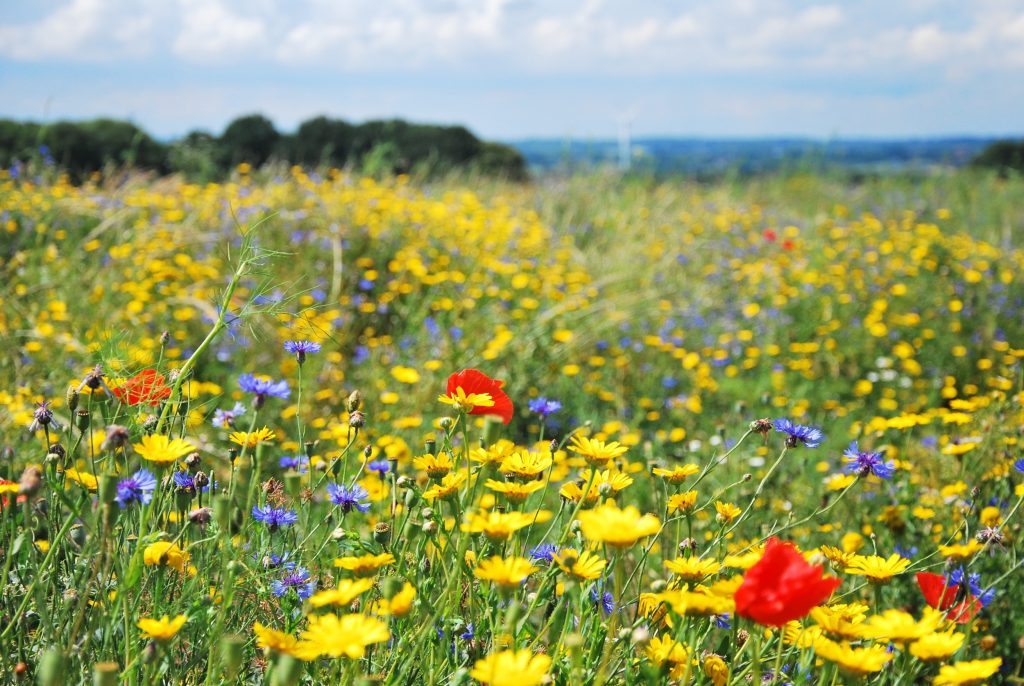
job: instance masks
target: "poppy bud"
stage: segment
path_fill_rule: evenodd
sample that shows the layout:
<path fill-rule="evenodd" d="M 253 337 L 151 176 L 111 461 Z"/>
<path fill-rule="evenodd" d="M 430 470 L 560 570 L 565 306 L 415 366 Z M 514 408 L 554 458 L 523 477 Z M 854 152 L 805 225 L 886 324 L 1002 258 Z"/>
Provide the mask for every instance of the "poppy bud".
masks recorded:
<path fill-rule="evenodd" d="M 392 528 L 390 523 L 381 521 L 374 525 L 373 534 L 374 540 L 383 545 L 387 545 L 390 541 Z"/>
<path fill-rule="evenodd" d="M 433 439 L 427 439 L 425 442 L 425 453 L 432 455 L 436 455 L 436 441 Z"/>
<path fill-rule="evenodd" d="M 80 432 L 84 432 L 89 428 L 90 422 L 90 414 L 89 410 L 82 408 L 75 411 L 76 425 Z"/>

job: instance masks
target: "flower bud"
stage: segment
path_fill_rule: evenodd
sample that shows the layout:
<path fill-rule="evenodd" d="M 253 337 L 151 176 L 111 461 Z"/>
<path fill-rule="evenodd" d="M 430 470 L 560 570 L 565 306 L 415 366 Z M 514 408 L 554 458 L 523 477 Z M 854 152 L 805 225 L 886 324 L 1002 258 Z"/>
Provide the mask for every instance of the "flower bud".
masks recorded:
<path fill-rule="evenodd" d="M 316 441 L 306 441 L 303 445 L 304 449 L 304 453 L 307 458 L 312 458 L 315 453 Z"/>
<path fill-rule="evenodd" d="M 200 464 L 201 458 L 199 452 L 192 452 L 185 457 L 184 460 L 185 465 L 190 469 L 196 469 Z"/>
<path fill-rule="evenodd" d="M 365 417 L 364 413 L 358 410 L 355 410 L 349 413 L 349 426 L 353 428 L 362 428 L 365 424 Z"/>
<path fill-rule="evenodd" d="M 89 410 L 83 408 L 76 410 L 75 415 L 76 425 L 80 432 L 85 432 L 90 427 L 90 414 Z"/>
<path fill-rule="evenodd" d="M 78 406 L 80 395 L 79 391 L 73 387 L 69 387 L 65 398 L 67 407 L 69 412 L 74 413 Z"/>
<path fill-rule="evenodd" d="M 374 540 L 383 545 L 390 543 L 392 529 L 391 524 L 385 521 L 375 523 L 373 533 Z"/>
<path fill-rule="evenodd" d="M 346 408 L 348 412 L 352 413 L 360 409 L 362 401 L 361 393 L 357 390 L 354 390 L 348 397 L 346 403 Z"/>

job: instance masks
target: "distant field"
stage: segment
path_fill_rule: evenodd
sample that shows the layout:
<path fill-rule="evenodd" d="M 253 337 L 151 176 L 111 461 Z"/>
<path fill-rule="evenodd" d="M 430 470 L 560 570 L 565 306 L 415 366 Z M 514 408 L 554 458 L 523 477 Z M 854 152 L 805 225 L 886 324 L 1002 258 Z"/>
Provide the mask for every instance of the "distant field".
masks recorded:
<path fill-rule="evenodd" d="M 75 187 L 43 169 L 0 181 L 0 418 L 4 598 L 0 601 L 2 673 L 98 675 L 97 682 L 174 683 L 630 683 L 925 683 L 1005 683 L 1020 672 L 1021 595 L 1021 360 L 1024 356 L 1024 181 L 960 171 L 851 180 L 847 175 L 794 173 L 659 183 L 602 172 L 515 184 L 465 177 L 429 182 L 242 167 L 226 183 L 201 185 L 129 175 Z M 798 571 L 806 558 L 842 584 L 778 578 L 779 565 Z M 774 598 L 791 611 L 824 587 L 828 589 L 799 615 L 765 608 Z M 453 374 L 468 367 L 505 382 L 495 386 Z M 976 142 L 963 140 L 945 150 L 959 161 Z M 769 544 L 773 535 L 797 544 L 805 556 Z M 936 162 L 943 152 L 910 152 Z"/>

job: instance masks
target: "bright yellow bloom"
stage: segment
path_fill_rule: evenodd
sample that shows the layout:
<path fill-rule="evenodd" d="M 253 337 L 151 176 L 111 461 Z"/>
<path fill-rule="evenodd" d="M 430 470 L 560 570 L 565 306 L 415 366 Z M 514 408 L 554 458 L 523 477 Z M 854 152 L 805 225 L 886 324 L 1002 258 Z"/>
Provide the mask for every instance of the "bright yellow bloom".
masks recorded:
<path fill-rule="evenodd" d="M 508 540 L 513 533 L 534 523 L 535 515 L 519 512 L 504 513 L 496 511 L 491 511 L 484 514 L 476 513 L 472 514 L 462 526 L 462 530 L 471 533 L 483 533 L 492 540 Z"/>
<path fill-rule="evenodd" d="M 256 637 L 256 642 L 258 647 L 268 650 L 291 655 L 295 655 L 298 641 L 294 636 L 265 626 L 258 622 L 253 623 L 253 631 Z"/>
<path fill-rule="evenodd" d="M 143 633 L 145 637 L 158 641 L 165 641 L 169 640 L 175 636 L 187 620 L 186 615 L 178 615 L 172 621 L 167 614 L 160 619 L 143 618 L 138 621 L 137 626 Z"/>
<path fill-rule="evenodd" d="M 866 624 L 867 635 L 877 640 L 901 644 L 919 639 L 938 630 L 945 622 L 944 614 L 930 607 L 925 607 L 920 621 L 916 621 L 912 615 L 897 609 L 890 609 L 869 618 Z"/>
<path fill-rule="evenodd" d="M 679 615 L 704 616 L 717 615 L 734 612 L 734 603 L 731 595 L 723 595 L 713 592 L 701 592 L 682 589 L 672 589 L 656 595 L 658 600 L 667 604 Z"/>
<path fill-rule="evenodd" d="M 631 505 L 621 510 L 614 502 L 609 501 L 593 509 L 580 512 L 579 517 L 583 536 L 590 541 L 603 543 L 616 547 L 629 547 L 641 539 L 659 532 L 662 524 L 653 514 L 641 514 L 637 508 Z"/>
<path fill-rule="evenodd" d="M 360 556 L 349 556 L 335 559 L 334 565 L 351 572 L 358 577 L 365 577 L 374 575 L 380 568 L 394 563 L 396 558 L 390 553 L 375 554 L 368 554 Z"/>
<path fill-rule="evenodd" d="M 942 666 L 933 681 L 934 686 L 966 686 L 980 683 L 997 672 L 1002 664 L 1002 659 L 997 657 L 992 659 L 967 661 Z"/>
<path fill-rule="evenodd" d="M 728 555 L 724 558 L 722 563 L 723 567 L 746 570 L 750 568 L 760 560 L 763 555 L 764 550 L 764 546 L 755 546 L 754 548 L 745 553 Z"/>
<path fill-rule="evenodd" d="M 308 627 L 302 633 L 296 652 L 302 659 L 312 660 L 322 656 L 337 657 L 347 657 L 351 659 L 359 659 L 365 656 L 365 649 L 368 645 L 389 641 L 390 633 L 385 623 L 377 618 L 356 614 L 337 615 L 326 614 L 310 616 Z"/>
<path fill-rule="evenodd" d="M 836 664 L 844 671 L 858 676 L 862 676 L 878 672 L 893 658 L 894 654 L 889 652 L 884 645 L 875 645 L 859 648 L 852 647 L 848 644 L 840 644 L 820 636 L 814 643 L 814 649 L 818 656 Z"/>
<path fill-rule="evenodd" d="M 559 490 L 559 495 L 566 500 L 574 503 L 579 502 L 584 496 L 583 487 L 578 482 L 573 481 L 563 484 Z M 590 503 L 595 502 L 600 496 L 598 489 L 592 486 L 586 494 L 585 502 Z"/>
<path fill-rule="evenodd" d="M 159 541 L 151 544 L 145 548 L 143 557 L 145 565 L 156 566 L 162 565 L 173 568 L 180 572 L 185 572 L 185 566 L 189 561 L 190 557 L 189 553 L 181 549 L 174 543 Z"/>
<path fill-rule="evenodd" d="M 834 606 L 821 606 L 811 609 L 810 614 L 812 618 L 822 630 L 832 636 L 848 640 L 855 640 L 865 637 L 864 614 L 858 613 L 848 613 L 844 610 L 847 606 L 838 604 Z"/>
<path fill-rule="evenodd" d="M 473 679 L 490 686 L 537 686 L 544 683 L 552 661 L 550 657 L 544 654 L 536 654 L 527 649 L 517 651 L 507 650 L 493 654 L 476 662 L 470 675 Z"/>
<path fill-rule="evenodd" d="M 598 471 L 594 479 L 592 488 L 599 493 L 604 492 L 602 487 L 606 486 L 613 493 L 617 493 L 623 490 L 629 486 L 634 482 L 633 478 L 621 472 L 609 470 Z M 579 477 L 584 485 L 590 482 L 591 475 L 590 470 L 584 470 Z"/>
<path fill-rule="evenodd" d="M 664 566 L 672 572 L 686 580 L 695 582 L 700 581 L 706 577 L 716 573 L 721 569 L 720 563 L 713 559 L 702 559 L 695 556 L 672 559 L 674 560 L 664 560 Z"/>
<path fill-rule="evenodd" d="M 678 680 L 685 676 L 685 672 L 688 664 L 690 651 L 685 645 L 666 635 L 653 637 L 644 648 L 644 654 L 653 665 L 660 667 L 670 665 L 669 675 L 671 679 Z"/>
<path fill-rule="evenodd" d="M 516 447 L 513 442 L 506 439 L 500 439 L 487 449 L 481 448 L 474 449 L 470 454 L 470 458 L 472 461 L 484 464 L 499 464 L 515 452 Z"/>
<path fill-rule="evenodd" d="M 192 444 L 182 439 L 170 439 L 165 435 L 160 434 L 142 436 L 141 443 L 132 445 L 136 452 L 145 460 L 158 463 L 169 463 L 181 458 L 196 450 Z"/>
<path fill-rule="evenodd" d="M 910 654 L 923 661 L 935 661 L 948 659 L 960 649 L 965 639 L 965 634 L 951 631 L 926 635 L 921 637 L 909 646 Z"/>
<path fill-rule="evenodd" d="M 629 448 L 614 441 L 606 443 L 604 441 L 578 436 L 574 436 L 567 449 L 578 454 L 586 460 L 591 466 L 602 466 L 627 452 Z"/>
<path fill-rule="evenodd" d="M 665 479 L 670 483 L 676 485 L 681 484 L 688 477 L 699 472 L 700 468 L 696 465 L 692 464 L 676 465 L 671 469 L 657 467 L 652 470 L 652 473 Z"/>
<path fill-rule="evenodd" d="M 327 605 L 348 606 L 360 595 L 373 587 L 373 580 L 369 578 L 359 578 L 355 580 L 345 579 L 338 582 L 337 587 L 333 589 L 326 589 L 318 592 L 309 598 L 310 605 L 316 609 Z"/>
<path fill-rule="evenodd" d="M 876 555 L 866 556 L 856 555 L 844 571 L 848 574 L 865 576 L 871 583 L 883 583 L 906 570 L 910 564 L 910 560 L 894 553 L 886 559 Z"/>
<path fill-rule="evenodd" d="M 449 474 L 443 477 L 440 481 L 429 488 L 423 493 L 423 498 L 427 500 L 442 499 L 448 498 L 456 494 L 461 486 L 467 479 L 466 474 L 461 471 L 455 474 Z"/>
<path fill-rule="evenodd" d="M 98 485 L 98 481 L 94 474 L 86 472 L 82 472 L 74 468 L 69 468 L 64 471 L 65 477 L 79 484 L 90 491 L 96 491 Z M 16 492 L 18 484 L 14 484 Z"/>
<path fill-rule="evenodd" d="M 474 572 L 475 576 L 480 579 L 490 581 L 502 587 L 515 588 L 532 573 L 538 569 L 526 558 L 516 557 L 505 559 L 496 555 L 480 562 Z"/>
<path fill-rule="evenodd" d="M 941 554 L 945 557 L 960 561 L 966 560 L 972 557 L 983 549 L 984 545 L 974 540 L 972 540 L 965 544 L 939 545 L 938 548 Z"/>
<path fill-rule="evenodd" d="M 413 463 L 416 468 L 426 472 L 429 478 L 435 480 L 439 480 L 448 474 L 453 468 L 453 463 L 451 457 L 446 453 L 441 453 L 437 455 L 428 454 L 413 459 Z"/>
<path fill-rule="evenodd" d="M 233 432 L 229 437 L 230 441 L 242 447 L 252 449 L 261 443 L 270 442 L 276 438 L 276 434 L 267 427 L 264 427 L 252 432 Z"/>
<path fill-rule="evenodd" d="M 599 578 L 607 563 L 604 559 L 588 551 L 578 552 L 571 549 L 566 549 L 553 555 L 552 560 L 562 571 L 579 580 L 593 580 Z"/>
<path fill-rule="evenodd" d="M 490 489 L 501 494 L 508 500 L 513 503 L 523 503 L 531 494 L 544 488 L 544 482 L 535 480 L 523 483 L 499 481 L 490 479 L 485 482 L 485 486 Z"/>
<path fill-rule="evenodd" d="M 378 601 L 374 604 L 374 613 L 379 615 L 401 617 L 407 614 L 411 609 L 417 593 L 415 588 L 409 582 L 405 582 L 402 589 L 396 593 L 389 599 L 385 598 Z"/>
<path fill-rule="evenodd" d="M 669 515 L 677 511 L 689 512 L 695 507 L 698 494 L 695 490 L 674 494 L 667 500 L 667 507 Z"/>
<path fill-rule="evenodd" d="M 857 557 L 855 553 L 848 552 L 832 546 L 823 545 L 819 549 L 822 555 L 835 565 L 845 567 L 849 566 Z"/>
<path fill-rule="evenodd" d="M 478 407 L 493 407 L 495 403 L 492 397 L 489 393 L 473 393 L 467 395 L 464 389 L 459 385 L 454 394 L 448 395 L 438 395 L 438 401 L 455 407 L 461 411 L 468 414 Z"/>
<path fill-rule="evenodd" d="M 705 656 L 703 663 L 703 669 L 705 674 L 711 681 L 714 686 L 725 686 L 729 680 L 729 669 L 722 657 L 712 653 Z"/>
<path fill-rule="evenodd" d="M 539 452 L 532 452 L 524 450 L 518 450 L 507 457 L 501 462 L 500 471 L 505 474 L 523 478 L 532 478 L 543 472 L 553 464 L 553 456 L 549 451 Z"/>
<path fill-rule="evenodd" d="M 730 523 L 742 514 L 742 510 L 734 504 L 721 501 L 715 501 L 715 507 L 717 514 L 716 518 L 719 522 Z"/>

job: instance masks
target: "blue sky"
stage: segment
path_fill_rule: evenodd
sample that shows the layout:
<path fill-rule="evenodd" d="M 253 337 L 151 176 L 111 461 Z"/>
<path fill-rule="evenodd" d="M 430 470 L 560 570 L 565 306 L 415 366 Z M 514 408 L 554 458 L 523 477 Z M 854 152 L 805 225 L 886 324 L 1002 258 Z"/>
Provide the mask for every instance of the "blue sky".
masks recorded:
<path fill-rule="evenodd" d="M 420 121 L 463 124 L 494 140 L 538 137 L 612 138 L 627 121 L 635 135 L 738 137 L 782 135 L 892 137 L 1024 133 L 1024 0 L 866 0 L 855 2 L 809 2 L 797 0 L 721 0 L 717 2 L 665 2 L 576 0 L 55 0 L 0 0 L 0 116 L 38 120 L 108 116 L 131 119 L 162 138 L 199 128 L 219 132 L 230 119 L 245 112 L 264 112 L 286 131 L 313 115 L 326 114 L 352 120 L 397 116 Z"/>

